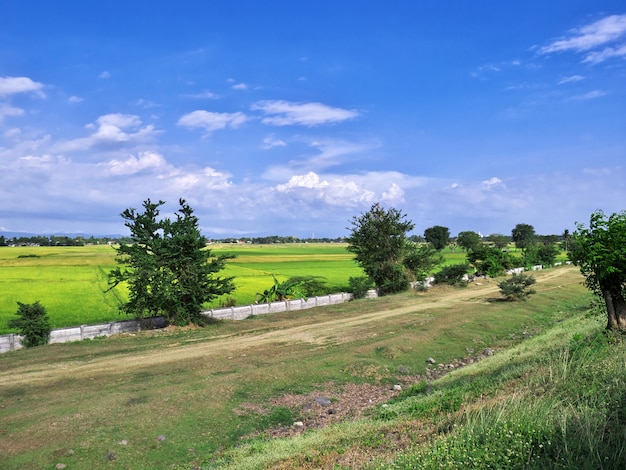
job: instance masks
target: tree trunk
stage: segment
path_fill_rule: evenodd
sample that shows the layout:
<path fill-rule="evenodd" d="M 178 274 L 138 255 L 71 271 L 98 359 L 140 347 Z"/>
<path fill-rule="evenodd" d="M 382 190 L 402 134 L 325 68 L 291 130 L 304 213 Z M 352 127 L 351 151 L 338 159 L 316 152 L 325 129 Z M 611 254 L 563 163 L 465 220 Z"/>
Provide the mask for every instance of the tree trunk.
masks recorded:
<path fill-rule="evenodd" d="M 608 319 L 606 328 L 612 330 L 626 330 L 626 301 L 620 293 L 612 295 L 610 290 L 606 289 L 602 291 L 606 306 Z"/>

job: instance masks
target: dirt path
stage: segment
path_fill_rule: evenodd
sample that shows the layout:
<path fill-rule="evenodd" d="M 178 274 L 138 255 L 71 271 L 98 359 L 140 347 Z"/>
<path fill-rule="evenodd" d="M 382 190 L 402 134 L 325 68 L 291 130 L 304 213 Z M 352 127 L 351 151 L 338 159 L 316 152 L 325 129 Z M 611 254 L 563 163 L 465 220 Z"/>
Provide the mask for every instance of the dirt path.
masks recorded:
<path fill-rule="evenodd" d="M 226 356 L 246 349 L 269 344 L 304 342 L 314 344 L 324 344 L 330 341 L 336 342 L 350 336 L 349 331 L 362 325 L 378 320 L 407 314 L 424 313 L 433 308 L 448 308 L 470 302 L 482 302 L 498 293 L 497 283 L 493 281 L 479 282 L 464 289 L 449 290 L 443 295 L 432 295 L 402 307 L 365 313 L 361 315 L 346 317 L 340 317 L 320 323 L 312 322 L 308 324 L 278 329 L 258 334 L 216 337 L 190 344 L 175 344 L 164 349 L 133 353 L 126 352 L 93 359 L 88 362 L 61 361 L 43 371 L 36 365 L 12 370 L 0 374 L 0 386 L 11 385 L 25 385 L 36 382 L 61 380 L 66 377 L 71 378 L 95 376 L 106 373 L 122 365 L 125 373 L 134 370 L 161 364 L 188 360 L 216 354 Z M 572 276 L 572 269 L 563 268 L 537 273 L 537 290 L 552 288 L 551 283 L 554 279 L 561 278 L 566 282 L 581 282 Z"/>

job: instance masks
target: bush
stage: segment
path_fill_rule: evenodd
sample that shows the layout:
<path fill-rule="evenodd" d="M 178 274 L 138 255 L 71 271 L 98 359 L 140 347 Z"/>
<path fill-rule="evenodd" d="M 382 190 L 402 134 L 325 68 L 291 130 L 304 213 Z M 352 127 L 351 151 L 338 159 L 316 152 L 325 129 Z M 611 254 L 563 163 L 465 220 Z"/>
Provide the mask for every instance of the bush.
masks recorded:
<path fill-rule="evenodd" d="M 312 297 L 325 295 L 330 293 L 329 287 L 326 285 L 324 276 L 318 276 L 310 275 L 308 276 L 293 276 L 288 279 L 286 283 L 290 284 L 297 285 L 300 292 L 306 297 Z"/>
<path fill-rule="evenodd" d="M 373 281 L 369 277 L 365 276 L 359 277 L 350 277 L 349 280 L 350 291 L 353 295 L 353 299 L 357 299 L 364 298 L 369 290 L 374 287 Z"/>
<path fill-rule="evenodd" d="M 45 308 L 38 301 L 33 304 L 25 304 L 18 302 L 18 310 L 16 314 L 19 318 L 10 319 L 7 325 L 11 328 L 17 328 L 20 334 L 25 337 L 22 343 L 25 347 L 30 347 L 48 344 L 51 328 Z"/>
<path fill-rule="evenodd" d="M 469 264 L 465 263 L 461 264 L 451 265 L 443 267 L 439 272 L 434 274 L 434 282 L 437 284 L 442 284 L 457 285 L 465 287 L 468 283 L 468 277 L 465 275 L 469 272 L 470 268 Z"/>
<path fill-rule="evenodd" d="M 532 294 L 536 293 L 536 291 L 530 287 L 537 281 L 533 277 L 522 273 L 518 274 L 514 274 L 509 278 L 499 283 L 498 286 L 501 292 L 506 298 L 506 299 L 511 301 L 526 300 Z"/>

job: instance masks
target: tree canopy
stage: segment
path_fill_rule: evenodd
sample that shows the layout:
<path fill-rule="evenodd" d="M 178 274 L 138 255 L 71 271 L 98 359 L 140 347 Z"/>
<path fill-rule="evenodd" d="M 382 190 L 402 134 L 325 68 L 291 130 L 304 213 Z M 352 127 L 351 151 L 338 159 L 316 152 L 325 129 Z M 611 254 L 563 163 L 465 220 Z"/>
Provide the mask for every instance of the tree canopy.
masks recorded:
<path fill-rule="evenodd" d="M 463 231 L 458 234 L 457 239 L 457 244 L 467 251 L 471 250 L 477 247 L 481 244 L 481 238 L 479 234 L 473 231 Z"/>
<path fill-rule="evenodd" d="M 606 216 L 603 211 L 596 211 L 591 215 L 588 229 L 582 224 L 577 224 L 577 229 L 573 235 L 573 241 L 569 255 L 570 259 L 578 266 L 585 279 L 585 285 L 604 300 L 607 314 L 607 328 L 614 330 L 626 330 L 626 211 Z"/>
<path fill-rule="evenodd" d="M 426 241 L 432 244 L 435 249 L 439 251 L 446 247 L 450 240 L 450 232 L 448 228 L 443 226 L 436 225 L 432 227 L 428 228 L 424 231 L 424 237 Z"/>
<path fill-rule="evenodd" d="M 533 226 L 528 224 L 521 223 L 516 225 L 512 231 L 512 238 L 515 243 L 516 247 L 521 249 L 525 249 L 533 245 L 535 241 L 535 230 Z"/>
<path fill-rule="evenodd" d="M 123 282 L 127 282 L 129 291 L 129 301 L 122 306 L 122 311 L 137 318 L 159 315 L 163 315 L 176 324 L 201 323 L 203 319 L 201 315 L 202 305 L 220 295 L 232 292 L 235 288 L 231 278 L 213 276 L 225 267 L 225 262 L 231 255 L 212 256 L 210 250 L 206 249 L 206 239 L 200 233 L 197 217 L 193 216 L 193 209 L 181 198 L 179 202 L 180 208 L 173 221 L 168 218 L 159 219 L 159 208 L 164 202 L 153 203 L 149 199 L 143 202 L 143 213 L 131 208 L 121 214 L 131 233 L 132 244 L 121 243 L 117 249 L 117 263 L 128 267 L 123 270 L 119 267 L 109 273 L 110 289 Z"/>
<path fill-rule="evenodd" d="M 373 281 L 381 295 L 398 292 L 408 289 L 410 281 L 423 279 L 425 275 L 437 262 L 433 248 L 427 245 L 418 245 L 408 240 L 406 234 L 415 227 L 400 210 L 392 208 L 386 210 L 378 203 L 374 203 L 368 212 L 352 219 L 351 235 L 347 239 L 349 251 L 355 254 L 355 260 Z"/>

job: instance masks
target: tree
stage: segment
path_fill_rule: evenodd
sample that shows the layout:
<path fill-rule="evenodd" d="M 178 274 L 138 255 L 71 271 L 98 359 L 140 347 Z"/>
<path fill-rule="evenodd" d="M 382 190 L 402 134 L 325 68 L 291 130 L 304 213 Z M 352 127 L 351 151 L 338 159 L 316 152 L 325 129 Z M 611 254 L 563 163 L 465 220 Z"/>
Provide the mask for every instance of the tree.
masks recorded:
<path fill-rule="evenodd" d="M 535 230 L 532 225 L 526 224 L 521 223 L 516 225 L 512 232 L 512 238 L 515 243 L 517 248 L 524 249 L 534 244 L 535 240 Z"/>
<path fill-rule="evenodd" d="M 50 336 L 51 328 L 48 315 L 44 307 L 38 301 L 33 304 L 25 304 L 18 302 L 18 310 L 16 314 L 19 318 L 13 318 L 9 320 L 8 325 L 11 328 L 15 328 L 19 330 L 20 334 L 24 336 L 22 343 L 25 347 L 30 347 L 43 345 L 47 344 Z"/>
<path fill-rule="evenodd" d="M 234 257 L 229 255 L 212 256 L 210 250 L 206 249 L 206 238 L 202 236 L 198 227 L 198 219 L 193 214 L 193 209 L 181 198 L 179 202 L 180 208 L 173 221 L 168 218 L 159 220 L 159 208 L 164 202 L 152 203 L 149 199 L 143 202 L 144 212 L 139 212 L 131 208 L 124 211 L 121 215 L 130 231 L 132 244 L 120 243 L 117 252 L 117 262 L 128 267 L 122 271 L 119 267 L 109 273 L 110 290 L 124 281 L 128 283 L 129 301 L 122 306 L 122 311 L 137 318 L 143 318 L 147 316 L 163 315 L 176 324 L 202 323 L 204 319 L 201 315 L 202 305 L 220 295 L 232 292 L 235 288 L 231 277 L 215 277 L 225 266 L 225 261 Z"/>
<path fill-rule="evenodd" d="M 486 239 L 494 244 L 494 246 L 500 249 L 504 248 L 508 245 L 510 241 L 510 237 L 507 236 L 502 234 L 495 233 L 488 236 Z"/>
<path fill-rule="evenodd" d="M 568 254 L 573 263 L 578 266 L 585 279 L 585 285 L 597 295 L 603 299 L 605 303 L 607 316 L 607 329 L 616 330 L 626 330 L 626 211 L 614 213 L 607 217 L 604 212 L 599 210 L 591 214 L 589 228 L 577 223 L 577 228 L 573 235 L 571 250 Z"/>
<path fill-rule="evenodd" d="M 458 234 L 457 239 L 457 244 L 467 251 L 471 250 L 480 245 L 481 243 L 481 238 L 479 234 L 475 232 L 471 231 L 463 231 Z"/>
<path fill-rule="evenodd" d="M 443 249 L 448 243 L 450 239 L 450 232 L 447 227 L 439 226 L 432 226 L 434 227 L 427 228 L 424 232 L 424 236 L 425 240 L 433 245 L 435 249 L 439 251 Z"/>
<path fill-rule="evenodd" d="M 487 275 L 491 277 L 496 277 L 505 273 L 509 269 L 514 267 L 514 262 L 510 254 L 501 250 L 496 247 L 485 245 L 481 245 L 467 253 L 467 261 L 474 267 L 477 273 Z"/>
<path fill-rule="evenodd" d="M 514 274 L 509 278 L 499 283 L 498 286 L 502 294 L 508 301 L 525 301 L 532 294 L 537 292 L 531 287 L 536 281 L 534 277 L 521 273 L 519 274 Z"/>
<path fill-rule="evenodd" d="M 396 209 L 392 208 L 386 210 L 378 203 L 374 203 L 369 211 L 359 217 L 355 216 L 352 220 L 351 234 L 347 239 L 349 251 L 355 254 L 355 260 L 372 280 L 377 288 L 380 295 L 398 292 L 408 289 L 410 282 L 416 280 L 423 276 L 425 267 L 433 265 L 436 261 L 432 256 L 434 250 L 427 245 L 418 245 L 408 240 L 406 234 L 414 228 L 414 224 L 406 219 L 406 215 Z"/>

